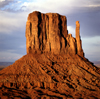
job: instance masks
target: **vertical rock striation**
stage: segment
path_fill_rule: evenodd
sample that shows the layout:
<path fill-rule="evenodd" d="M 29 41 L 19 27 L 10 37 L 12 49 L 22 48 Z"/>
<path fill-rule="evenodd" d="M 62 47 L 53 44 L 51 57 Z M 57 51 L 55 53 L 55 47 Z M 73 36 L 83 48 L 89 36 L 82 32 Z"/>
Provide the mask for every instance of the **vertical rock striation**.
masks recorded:
<path fill-rule="evenodd" d="M 82 42 L 80 38 L 80 26 L 79 21 L 76 21 L 76 39 L 77 45 L 76 43 L 77 47 L 77 54 L 82 57 L 84 56 L 84 53 L 82 47 Z"/>
<path fill-rule="evenodd" d="M 44 14 L 37 11 L 34 12 L 29 14 L 28 19 L 26 25 L 26 45 L 27 53 L 43 53 L 48 52 L 56 54 L 63 53 L 68 53 L 77 54 L 83 57 L 84 56 L 83 53 L 80 37 L 80 31 L 79 33 L 80 25 L 78 21 L 76 23 L 76 38 L 72 37 L 72 35 L 67 33 L 67 20 L 65 16 L 60 15 L 56 13 L 50 13 Z"/>
<path fill-rule="evenodd" d="M 65 38 L 67 37 L 67 33 L 66 18 L 65 16 L 62 16 L 56 13 L 51 13 L 43 14 L 39 12 L 36 11 L 34 12 L 30 14 L 29 13 L 28 19 L 26 25 L 26 39 L 27 53 L 41 52 L 45 52 L 60 53 L 60 51 L 66 47 L 65 40 L 66 42 Z"/>
<path fill-rule="evenodd" d="M 67 46 L 68 50 L 67 51 L 68 53 L 77 54 L 77 51 L 76 40 L 73 36 L 72 38 L 72 34 L 68 34 L 68 37 L 66 38 L 67 40 Z"/>

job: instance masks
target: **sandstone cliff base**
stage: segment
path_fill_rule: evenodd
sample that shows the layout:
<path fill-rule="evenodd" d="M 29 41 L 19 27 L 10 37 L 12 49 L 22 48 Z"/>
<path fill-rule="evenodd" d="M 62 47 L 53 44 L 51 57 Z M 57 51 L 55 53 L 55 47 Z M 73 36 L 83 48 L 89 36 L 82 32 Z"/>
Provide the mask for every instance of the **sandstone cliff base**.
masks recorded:
<path fill-rule="evenodd" d="M 44 14 L 36 11 L 30 14 L 29 13 L 28 19 L 26 25 L 26 43 L 27 55 L 24 56 L 15 62 L 14 64 L 7 67 L 0 71 L 0 98 L 3 99 L 100 99 L 100 69 L 95 66 L 84 57 L 84 53 L 82 47 L 82 43 L 80 36 L 80 26 L 79 21 L 76 21 L 76 35 L 75 39 L 71 34 L 68 34 L 67 27 L 67 20 L 65 16 L 62 16 L 56 13 L 52 13 Z"/>
<path fill-rule="evenodd" d="M 73 56 L 73 55 L 66 54 L 65 56 L 64 54 L 58 55 L 52 54 L 52 55 L 48 53 L 49 54 L 37 54 L 31 55 L 33 54 L 28 54 L 24 56 L 13 64 L 6 68 L 1 71 L 0 72 L 0 96 L 4 98 L 0 98 L 2 99 L 6 99 L 7 96 L 10 99 L 14 98 L 15 99 L 23 99 L 21 98 L 28 99 L 69 99 L 99 99 L 100 97 L 100 69 L 99 69 L 91 64 L 88 60 L 85 60 L 81 58 L 77 55 Z"/>

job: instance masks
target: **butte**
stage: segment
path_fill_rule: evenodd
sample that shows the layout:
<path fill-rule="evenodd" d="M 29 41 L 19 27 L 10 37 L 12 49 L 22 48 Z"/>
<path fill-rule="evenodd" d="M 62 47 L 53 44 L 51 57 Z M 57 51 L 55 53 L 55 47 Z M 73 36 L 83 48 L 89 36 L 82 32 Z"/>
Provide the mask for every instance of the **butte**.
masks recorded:
<path fill-rule="evenodd" d="M 67 26 L 67 21 L 66 17 L 56 13 L 48 13 L 44 14 L 40 12 L 36 11 L 29 14 L 28 17 L 26 24 L 26 46 L 27 54 L 18 60 L 13 64 L 7 67 L 0 71 L 0 99 L 100 99 L 100 69 L 93 65 L 89 60 L 85 58 L 84 53 L 82 47 L 82 42 L 80 36 L 80 26 L 79 21 L 76 21 L 76 38 L 72 37 L 72 34 L 68 33 Z"/>

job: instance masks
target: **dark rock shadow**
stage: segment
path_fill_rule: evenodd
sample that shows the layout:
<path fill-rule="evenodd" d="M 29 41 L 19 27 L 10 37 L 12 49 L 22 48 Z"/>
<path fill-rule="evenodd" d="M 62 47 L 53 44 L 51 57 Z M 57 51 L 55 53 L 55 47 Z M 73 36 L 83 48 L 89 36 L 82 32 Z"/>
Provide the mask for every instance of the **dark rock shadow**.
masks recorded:
<path fill-rule="evenodd" d="M 9 99 L 9 98 L 14 99 L 14 98 L 27 99 L 31 99 L 31 96 L 30 98 L 27 92 L 28 91 L 22 90 L 21 90 L 13 88 L 9 88 L 4 86 L 5 87 L 1 87 L 0 90 L 1 95 L 0 98 L 2 98 L 4 96 L 8 98 Z"/>

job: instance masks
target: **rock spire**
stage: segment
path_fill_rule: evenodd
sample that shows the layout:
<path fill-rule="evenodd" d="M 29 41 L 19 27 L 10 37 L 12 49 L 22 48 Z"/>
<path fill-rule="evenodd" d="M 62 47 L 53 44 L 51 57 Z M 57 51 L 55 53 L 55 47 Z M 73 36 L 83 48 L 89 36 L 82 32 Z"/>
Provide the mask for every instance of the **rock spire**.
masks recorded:
<path fill-rule="evenodd" d="M 77 48 L 77 54 L 83 57 L 84 55 L 84 53 L 82 47 L 82 42 L 80 38 L 80 26 L 79 21 L 76 21 L 76 36 Z"/>

